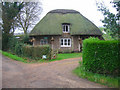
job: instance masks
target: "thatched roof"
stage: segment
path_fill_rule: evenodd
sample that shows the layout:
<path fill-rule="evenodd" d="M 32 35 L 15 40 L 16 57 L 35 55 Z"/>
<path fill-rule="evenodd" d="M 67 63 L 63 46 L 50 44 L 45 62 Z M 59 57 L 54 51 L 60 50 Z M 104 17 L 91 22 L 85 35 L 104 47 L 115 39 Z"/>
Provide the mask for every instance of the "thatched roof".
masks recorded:
<path fill-rule="evenodd" d="M 62 23 L 70 23 L 70 34 L 73 35 L 102 35 L 102 33 L 96 25 L 95 25 L 81 14 L 77 11 L 73 10 L 61 9 L 55 9 L 57 10 L 53 10 L 47 13 L 48 14 L 44 17 L 43 18 L 33 29 L 30 34 L 31 35 L 61 35 L 63 33 L 62 30 Z"/>

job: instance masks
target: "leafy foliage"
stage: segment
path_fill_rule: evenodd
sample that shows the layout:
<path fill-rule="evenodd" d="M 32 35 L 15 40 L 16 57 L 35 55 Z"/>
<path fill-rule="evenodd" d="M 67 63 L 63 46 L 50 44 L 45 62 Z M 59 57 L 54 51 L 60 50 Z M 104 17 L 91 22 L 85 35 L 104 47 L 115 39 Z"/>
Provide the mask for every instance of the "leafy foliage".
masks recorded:
<path fill-rule="evenodd" d="M 3 26 L 2 24 L 3 29 L 3 33 L 5 33 L 9 34 L 12 27 L 12 25 L 15 20 L 14 19 L 22 8 L 23 8 L 23 3 L 16 2 L 10 3 L 12 2 L 2 2 L 2 14 Z"/>
<path fill-rule="evenodd" d="M 20 42 L 17 38 L 13 37 L 11 37 L 8 42 L 9 51 L 13 53 L 19 55 L 17 56 L 21 56 L 23 53 L 23 49 L 24 43 Z"/>
<path fill-rule="evenodd" d="M 110 33 L 108 31 L 107 33 L 103 30 L 106 28 L 100 27 L 99 28 L 103 33 L 102 37 L 106 40 L 114 40 L 110 35 Z"/>
<path fill-rule="evenodd" d="M 10 3 L 12 2 L 2 2 L 2 22 L 3 20 L 2 29 L 2 36 L 3 34 L 2 41 L 2 45 L 3 43 L 2 48 L 3 50 L 7 50 L 9 48 L 5 46 L 7 46 L 9 37 L 12 36 L 12 35 L 14 31 L 12 33 L 11 30 L 13 27 L 13 23 L 15 22 L 15 18 L 19 12 L 23 7 L 23 3 L 16 2 Z"/>
<path fill-rule="evenodd" d="M 106 74 L 116 76 L 120 75 L 120 71 L 119 70 L 120 66 L 119 63 L 120 65 L 119 57 L 120 49 L 119 51 L 120 43 L 119 41 L 110 40 L 112 41 L 107 41 L 99 40 L 96 38 L 90 38 L 83 41 L 83 65 L 84 65 L 86 70 L 89 71 L 90 71 L 94 73 Z"/>
<path fill-rule="evenodd" d="M 26 34 L 21 36 L 20 37 L 22 42 L 26 44 L 32 45 L 34 43 L 30 42 L 30 38 L 28 34 Z"/>
<path fill-rule="evenodd" d="M 50 46 L 44 45 L 46 46 L 24 46 L 23 49 L 23 56 L 33 59 L 39 60 L 37 59 L 42 59 L 42 56 L 45 55 L 47 56 L 47 59 L 51 59 L 51 50 Z"/>
<path fill-rule="evenodd" d="M 97 3 L 98 9 L 98 10 L 102 12 L 104 16 L 104 20 L 101 21 L 104 23 L 104 27 L 106 27 L 106 29 L 105 30 L 110 33 L 110 35 L 113 37 L 111 38 L 118 39 L 120 38 L 120 27 L 119 23 L 120 25 L 119 19 L 120 21 L 120 1 L 115 3 L 114 2 L 114 6 L 118 12 L 119 13 L 115 14 L 109 11 L 109 9 L 107 9 L 103 3 Z"/>

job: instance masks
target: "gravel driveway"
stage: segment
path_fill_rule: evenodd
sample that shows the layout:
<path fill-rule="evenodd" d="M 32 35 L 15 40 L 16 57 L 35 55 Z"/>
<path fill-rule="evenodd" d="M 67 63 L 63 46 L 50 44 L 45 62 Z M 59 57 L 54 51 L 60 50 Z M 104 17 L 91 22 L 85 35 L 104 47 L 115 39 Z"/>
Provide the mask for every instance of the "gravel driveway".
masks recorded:
<path fill-rule="evenodd" d="M 74 69 L 78 66 L 79 63 L 78 63 L 81 58 L 76 58 L 63 60 L 51 62 L 50 63 L 34 64 L 27 64 L 20 62 L 9 59 L 7 57 L 3 56 L 2 59 L 2 87 L 5 88 L 105 88 L 105 86 L 95 83 L 85 80 L 87 79 L 82 79 L 73 74 L 72 71 Z"/>

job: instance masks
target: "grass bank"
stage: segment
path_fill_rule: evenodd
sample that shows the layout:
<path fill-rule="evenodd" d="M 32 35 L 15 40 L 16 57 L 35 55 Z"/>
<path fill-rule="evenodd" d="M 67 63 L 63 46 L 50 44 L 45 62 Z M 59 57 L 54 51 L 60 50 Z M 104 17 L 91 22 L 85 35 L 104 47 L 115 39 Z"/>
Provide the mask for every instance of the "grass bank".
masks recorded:
<path fill-rule="evenodd" d="M 0 50 L 0 54 L 1 53 L 5 56 L 9 57 L 9 58 L 14 60 L 19 61 L 26 63 L 27 63 L 27 60 L 21 57 L 16 56 L 18 55 L 13 55 L 13 54 L 3 51 Z"/>
<path fill-rule="evenodd" d="M 82 55 L 82 53 L 70 53 L 58 54 L 56 59 L 48 60 L 42 60 L 44 59 L 36 60 L 31 60 L 27 58 L 21 57 L 16 56 L 18 55 L 14 55 L 10 53 L 3 51 L 0 50 L 0 53 L 4 54 L 3 55 L 8 57 L 14 60 L 19 61 L 26 63 L 37 63 L 50 62 L 60 60 L 71 58 L 75 58 L 83 56 Z"/>
<path fill-rule="evenodd" d="M 73 69 L 73 73 L 80 77 L 81 78 L 87 79 L 87 80 L 102 84 L 103 85 L 105 85 L 109 87 L 113 87 L 118 88 L 119 86 L 119 82 L 118 82 L 120 79 L 120 77 L 113 77 L 100 74 L 89 72 L 85 71 L 85 70 L 84 66 L 80 65 L 74 70 Z"/>

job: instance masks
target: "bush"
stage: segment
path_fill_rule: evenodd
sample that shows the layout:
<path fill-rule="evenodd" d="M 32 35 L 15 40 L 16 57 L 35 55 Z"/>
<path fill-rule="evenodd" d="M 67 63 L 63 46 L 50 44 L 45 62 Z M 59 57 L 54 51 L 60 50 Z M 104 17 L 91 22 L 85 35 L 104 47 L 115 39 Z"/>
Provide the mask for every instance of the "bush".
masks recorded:
<path fill-rule="evenodd" d="M 34 59 L 39 60 L 37 59 L 42 59 L 42 56 L 45 55 L 48 57 L 45 59 L 51 59 L 51 51 L 50 47 L 46 45 L 42 46 L 37 46 L 25 45 L 23 41 L 19 41 L 17 38 L 13 37 L 12 36 L 9 40 L 8 44 L 9 50 L 10 52 L 19 56 L 27 57 L 31 59 Z"/>
<path fill-rule="evenodd" d="M 23 56 L 33 59 L 39 60 L 37 59 L 42 59 L 42 56 L 45 55 L 48 57 L 45 59 L 51 59 L 51 50 L 50 46 L 45 45 L 43 46 L 24 46 L 23 49 Z"/>
<path fill-rule="evenodd" d="M 21 56 L 23 55 L 23 48 L 24 44 L 20 42 L 18 42 L 15 46 L 15 51 L 16 55 Z"/>
<path fill-rule="evenodd" d="M 84 65 L 86 70 L 89 71 L 94 72 L 92 73 L 106 74 L 114 76 L 116 76 L 120 75 L 120 70 L 119 72 L 120 64 L 119 66 L 120 62 L 119 59 L 118 61 L 120 50 L 119 51 L 120 43 L 119 41 L 108 41 L 100 40 L 96 38 L 90 38 L 83 41 L 83 65 Z"/>
<path fill-rule="evenodd" d="M 26 44 L 32 45 L 34 43 L 30 42 L 30 40 L 28 39 L 30 39 L 29 35 L 22 35 L 21 37 L 21 41 Z"/>
<path fill-rule="evenodd" d="M 23 55 L 22 54 L 22 48 L 24 44 L 25 43 L 20 42 L 16 37 L 13 37 L 9 38 L 8 44 L 9 50 L 10 52 L 18 55 L 19 56 Z"/>

